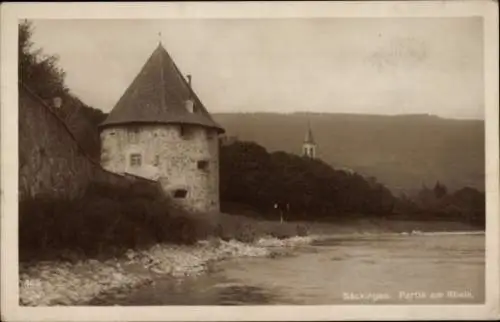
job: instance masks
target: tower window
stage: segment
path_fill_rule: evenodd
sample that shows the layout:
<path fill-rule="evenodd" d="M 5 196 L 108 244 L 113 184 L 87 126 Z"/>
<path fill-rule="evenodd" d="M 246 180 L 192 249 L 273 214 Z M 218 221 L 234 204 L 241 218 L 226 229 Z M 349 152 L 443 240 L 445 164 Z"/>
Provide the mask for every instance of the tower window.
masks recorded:
<path fill-rule="evenodd" d="M 190 113 L 194 113 L 194 101 L 190 99 L 189 99 L 185 101 L 185 106 L 188 112 Z"/>
<path fill-rule="evenodd" d="M 182 138 L 187 139 L 191 136 L 192 132 L 189 126 L 183 125 L 181 125 L 179 129 L 179 133 Z"/>
<path fill-rule="evenodd" d="M 130 129 L 128 133 L 129 135 L 129 141 L 132 143 L 136 143 L 138 142 L 139 134 L 139 128 L 137 127 L 133 127 L 135 128 Z"/>
<path fill-rule="evenodd" d="M 211 140 L 212 138 L 213 140 L 214 135 L 213 131 L 207 131 L 207 139 Z"/>
<path fill-rule="evenodd" d="M 173 195 L 174 197 L 174 198 L 178 199 L 182 199 L 186 198 L 187 194 L 187 190 L 183 189 L 178 189 L 176 190 L 175 190 Z"/>
<path fill-rule="evenodd" d="M 159 155 L 155 155 L 154 164 L 156 166 L 158 166 L 159 165 L 160 159 Z"/>
<path fill-rule="evenodd" d="M 137 167 L 137 166 L 141 166 L 142 162 L 142 156 L 139 154 L 131 154 L 130 157 L 130 166 Z"/>
<path fill-rule="evenodd" d="M 208 169 L 209 162 L 206 160 L 201 160 L 197 162 L 197 168 L 201 170 L 207 171 Z"/>

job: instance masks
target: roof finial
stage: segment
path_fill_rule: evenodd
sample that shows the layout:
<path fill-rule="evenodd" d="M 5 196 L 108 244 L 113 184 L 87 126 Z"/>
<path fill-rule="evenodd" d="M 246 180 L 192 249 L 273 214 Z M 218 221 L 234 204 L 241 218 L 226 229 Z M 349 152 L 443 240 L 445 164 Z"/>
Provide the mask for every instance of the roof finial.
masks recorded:
<path fill-rule="evenodd" d="M 161 37 L 162 35 L 161 36 L 161 32 L 162 31 L 158 32 L 158 41 L 159 45 L 162 45 Z"/>

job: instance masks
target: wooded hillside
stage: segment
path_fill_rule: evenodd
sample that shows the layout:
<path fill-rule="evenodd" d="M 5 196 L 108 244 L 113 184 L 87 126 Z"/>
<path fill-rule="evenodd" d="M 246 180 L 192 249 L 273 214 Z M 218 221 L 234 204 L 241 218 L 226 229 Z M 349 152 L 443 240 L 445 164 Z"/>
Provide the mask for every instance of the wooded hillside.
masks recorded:
<path fill-rule="evenodd" d="M 271 152 L 280 151 L 299 154 L 309 118 L 318 147 L 317 153 L 322 160 L 338 169 L 348 168 L 369 177 L 375 177 L 397 194 L 403 191 L 407 193 L 415 193 L 424 185 L 433 186 L 437 180 L 454 189 L 469 186 L 484 191 L 484 122 L 477 120 L 454 120 L 425 115 L 380 116 L 375 115 L 321 114 L 307 115 L 303 113 L 287 114 L 257 113 L 251 114 L 229 113 L 227 114 L 215 114 L 213 118 L 226 128 L 228 135 L 237 136 L 240 140 L 257 142 Z"/>

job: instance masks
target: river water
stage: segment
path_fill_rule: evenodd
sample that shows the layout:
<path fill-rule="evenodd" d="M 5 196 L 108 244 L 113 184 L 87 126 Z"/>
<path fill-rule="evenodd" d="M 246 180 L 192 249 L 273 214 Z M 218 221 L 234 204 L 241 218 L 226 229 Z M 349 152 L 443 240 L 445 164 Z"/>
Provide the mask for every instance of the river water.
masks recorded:
<path fill-rule="evenodd" d="M 474 304 L 485 303 L 485 234 L 463 233 L 426 233 L 413 235 L 380 235 L 330 238 L 296 248 L 290 256 L 271 258 L 242 258 L 229 260 L 215 264 L 209 272 L 199 277 L 189 278 L 181 282 L 168 278 L 157 281 L 154 285 L 140 288 L 120 299 L 110 299 L 105 305 L 239 305 L 288 304 L 298 305 L 341 304 Z"/>

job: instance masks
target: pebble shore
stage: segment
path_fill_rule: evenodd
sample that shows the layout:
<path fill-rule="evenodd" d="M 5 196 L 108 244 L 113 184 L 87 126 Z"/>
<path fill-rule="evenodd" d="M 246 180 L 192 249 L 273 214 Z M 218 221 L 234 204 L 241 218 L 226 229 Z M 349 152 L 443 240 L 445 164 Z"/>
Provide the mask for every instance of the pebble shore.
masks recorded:
<path fill-rule="evenodd" d="M 271 238 L 263 238 L 251 244 L 244 243 L 232 240 L 227 242 L 221 240 L 201 241 L 193 246 L 163 245 L 155 245 L 149 249 L 140 251 L 130 250 L 121 258 L 115 258 L 104 261 L 99 261 L 91 259 L 78 261 L 74 263 L 58 261 L 44 262 L 28 265 L 21 263 L 19 269 L 19 287 L 20 305 L 29 306 L 83 305 L 100 297 L 115 294 L 119 296 L 126 296 L 128 290 L 153 282 L 155 278 L 162 276 L 171 276 L 177 278 L 202 274 L 207 270 L 207 266 L 210 262 L 239 257 L 263 257 L 270 256 L 281 250 L 303 244 L 307 244 L 315 239 L 311 236 L 306 237 L 294 237 L 282 240 Z"/>

